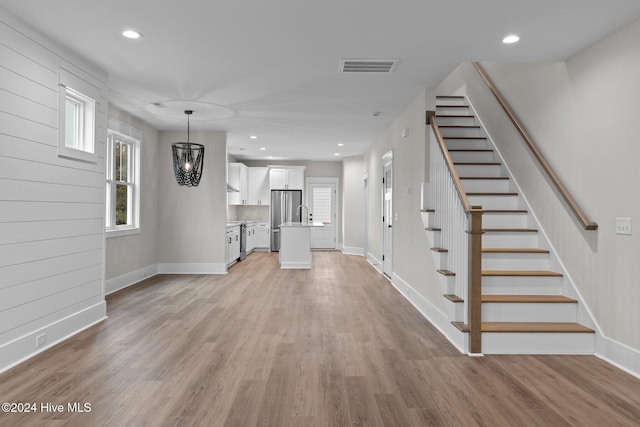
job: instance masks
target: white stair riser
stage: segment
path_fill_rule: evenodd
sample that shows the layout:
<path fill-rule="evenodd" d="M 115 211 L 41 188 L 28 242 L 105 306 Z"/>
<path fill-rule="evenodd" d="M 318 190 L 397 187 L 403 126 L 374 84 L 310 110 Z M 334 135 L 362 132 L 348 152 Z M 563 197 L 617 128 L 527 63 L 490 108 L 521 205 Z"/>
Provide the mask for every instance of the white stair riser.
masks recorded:
<path fill-rule="evenodd" d="M 432 251 L 436 267 L 438 269 L 442 270 L 446 270 L 448 266 L 447 263 L 448 257 L 448 253 L 446 252 L 440 252 Z"/>
<path fill-rule="evenodd" d="M 462 179 L 461 181 L 465 192 L 506 192 L 510 191 L 510 180 L 496 179 L 488 179 L 484 180 L 480 179 Z"/>
<path fill-rule="evenodd" d="M 470 115 L 472 114 L 469 108 L 454 108 L 446 106 L 438 106 L 436 109 L 436 114 L 439 115 Z"/>
<path fill-rule="evenodd" d="M 482 304 L 482 322 L 577 322 L 577 303 L 485 303 Z"/>
<path fill-rule="evenodd" d="M 478 125 L 478 123 L 475 117 L 436 117 L 437 124 L 440 126 L 453 125 L 465 126 L 469 126 Z"/>
<path fill-rule="evenodd" d="M 445 144 L 448 149 L 492 149 L 486 139 L 473 139 L 469 140 L 463 139 L 446 139 Z"/>
<path fill-rule="evenodd" d="M 549 258 L 548 254 L 533 254 L 529 253 L 525 254 L 501 253 L 483 253 L 482 258 L 482 270 L 549 270 Z"/>
<path fill-rule="evenodd" d="M 441 243 L 441 236 L 440 238 L 441 233 L 438 231 L 432 231 L 426 230 L 428 240 L 430 243 L 431 247 L 440 247 Z"/>
<path fill-rule="evenodd" d="M 534 295 L 557 295 L 562 293 L 562 277 L 518 277 L 486 276 L 482 276 L 482 292 L 486 294 L 504 294 L 525 295 L 529 294 Z"/>
<path fill-rule="evenodd" d="M 484 354 L 593 354 L 595 350 L 595 335 L 590 333 L 491 333 L 484 332 L 482 335 L 482 350 Z"/>
<path fill-rule="evenodd" d="M 518 209 L 520 205 L 519 200 L 517 196 L 481 196 L 471 195 L 467 194 L 470 204 L 474 206 L 482 206 L 483 209 L 495 210 L 499 210 L 503 209 L 510 210 Z"/>
<path fill-rule="evenodd" d="M 460 322 L 464 322 L 464 317 L 465 303 L 455 303 L 447 299 L 446 299 L 448 317 L 450 321 Z"/>
<path fill-rule="evenodd" d="M 421 217 L 425 228 L 431 227 L 433 221 L 434 213 L 430 212 L 421 212 Z"/>
<path fill-rule="evenodd" d="M 449 128 L 445 125 L 439 126 L 441 134 L 445 137 L 468 137 L 485 136 L 481 128 L 458 128 L 460 127 L 453 128 Z"/>
<path fill-rule="evenodd" d="M 496 232 L 485 232 L 482 236 L 482 243 L 483 247 L 498 248 L 511 248 L 515 247 L 522 248 L 533 248 L 537 247 L 539 239 L 537 233 L 518 233 Z"/>
<path fill-rule="evenodd" d="M 445 294 L 455 294 L 455 276 L 447 276 L 441 275 L 437 273 L 440 279 L 439 281 L 441 288 L 442 293 Z"/>
<path fill-rule="evenodd" d="M 528 217 L 526 213 L 513 214 L 489 213 L 485 213 L 482 217 L 483 228 L 526 228 L 528 223 Z"/>
<path fill-rule="evenodd" d="M 492 162 L 496 161 L 495 157 L 493 152 L 485 152 L 463 151 L 465 152 L 450 151 L 450 156 L 454 162 Z"/>
<path fill-rule="evenodd" d="M 500 165 L 455 165 L 456 170 L 459 176 L 489 177 L 503 176 L 502 169 Z"/>
<path fill-rule="evenodd" d="M 436 99 L 437 109 L 443 106 L 450 105 L 467 105 L 467 102 L 465 98 L 452 98 L 440 97 L 436 97 Z"/>

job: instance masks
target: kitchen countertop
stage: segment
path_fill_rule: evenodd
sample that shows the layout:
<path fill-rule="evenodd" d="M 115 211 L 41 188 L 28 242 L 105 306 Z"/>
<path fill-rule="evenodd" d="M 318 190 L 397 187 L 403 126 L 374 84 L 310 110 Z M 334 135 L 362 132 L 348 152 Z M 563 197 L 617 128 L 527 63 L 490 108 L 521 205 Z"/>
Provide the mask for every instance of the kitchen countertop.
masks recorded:
<path fill-rule="evenodd" d="M 324 227 L 323 223 L 319 222 L 315 222 L 311 223 L 307 222 L 303 223 L 299 222 L 286 222 L 280 225 L 280 227 Z"/>

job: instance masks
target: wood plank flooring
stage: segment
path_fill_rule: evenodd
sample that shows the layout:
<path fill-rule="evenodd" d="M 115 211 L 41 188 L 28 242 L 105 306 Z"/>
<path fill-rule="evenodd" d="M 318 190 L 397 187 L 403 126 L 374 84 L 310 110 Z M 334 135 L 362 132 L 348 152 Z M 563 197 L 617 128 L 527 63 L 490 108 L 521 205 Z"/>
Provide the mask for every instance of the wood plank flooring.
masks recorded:
<path fill-rule="evenodd" d="M 471 358 L 461 354 L 382 277 L 361 258 L 333 252 L 314 252 L 312 270 L 280 270 L 276 254 L 254 253 L 223 276 L 174 275 L 158 276 L 107 298 L 109 319 L 1 375 L 0 380 L 0 402 L 91 403 L 91 413 L 48 413 L 14 414 L 0 413 L 1 426 L 422 426 L 640 426 L 640 381 L 593 356 L 491 356 Z"/>

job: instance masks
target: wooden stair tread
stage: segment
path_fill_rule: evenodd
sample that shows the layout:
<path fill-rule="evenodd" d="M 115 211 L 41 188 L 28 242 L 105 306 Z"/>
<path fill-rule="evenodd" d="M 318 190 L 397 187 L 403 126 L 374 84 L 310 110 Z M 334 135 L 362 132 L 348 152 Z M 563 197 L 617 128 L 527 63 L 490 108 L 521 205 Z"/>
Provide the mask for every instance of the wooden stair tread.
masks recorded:
<path fill-rule="evenodd" d="M 458 177 L 462 180 L 508 180 L 511 178 L 507 177 L 500 177 L 502 176 L 496 177 L 484 177 L 467 176 L 463 177 Z M 453 150 L 448 150 L 451 151 Z"/>
<path fill-rule="evenodd" d="M 495 150 L 489 149 L 448 149 L 449 152 L 492 152 Z M 442 126 L 440 127 L 445 127 L 443 126 Z"/>
<path fill-rule="evenodd" d="M 577 300 L 561 295 L 486 295 L 482 295 L 482 302 L 495 303 L 577 303 Z"/>
<path fill-rule="evenodd" d="M 549 250 L 537 248 L 482 248 L 482 253 L 549 253 Z"/>
<path fill-rule="evenodd" d="M 422 209 L 421 212 L 430 213 L 434 213 L 435 211 L 435 209 Z"/>
<path fill-rule="evenodd" d="M 436 114 L 435 118 L 475 118 L 475 116 L 473 115 L 440 115 Z"/>
<path fill-rule="evenodd" d="M 528 213 L 528 211 L 524 209 L 486 209 L 488 210 L 483 210 L 484 213 L 495 214 L 505 213 L 506 214 L 523 214 Z"/>
<path fill-rule="evenodd" d="M 514 232 L 533 233 L 537 233 L 538 231 L 537 229 L 517 228 L 487 228 L 489 229 L 484 229 L 481 231 L 486 232 Z"/>
<path fill-rule="evenodd" d="M 464 301 L 464 299 L 452 294 L 444 294 L 443 296 L 448 300 L 455 303 L 463 303 Z"/>
<path fill-rule="evenodd" d="M 436 99 L 464 99 L 464 96 L 460 95 L 436 95 Z"/>
<path fill-rule="evenodd" d="M 448 251 L 448 249 L 437 247 L 434 247 L 430 248 L 432 251 L 442 253 L 447 253 Z"/>
<path fill-rule="evenodd" d="M 529 276 L 536 277 L 562 277 L 562 274 L 556 272 L 544 270 L 482 270 L 482 276 L 490 276 L 529 277 Z"/>
<path fill-rule="evenodd" d="M 469 106 L 465 105 L 436 105 L 436 108 L 469 108 Z"/>
<path fill-rule="evenodd" d="M 441 228 L 431 227 L 426 227 L 425 230 L 428 231 L 441 231 Z"/>
<path fill-rule="evenodd" d="M 578 323 L 566 322 L 482 322 L 482 332 L 522 332 L 555 333 L 594 333 L 594 330 Z"/>
<path fill-rule="evenodd" d="M 482 332 L 515 332 L 538 333 L 594 333 L 594 330 L 577 323 L 565 322 L 560 323 L 550 322 L 483 322 L 481 328 Z M 463 332 L 469 332 L 469 326 L 462 322 L 451 322 L 456 328 Z"/>
<path fill-rule="evenodd" d="M 466 192 L 467 196 L 516 196 L 519 194 L 516 192 Z"/>
<path fill-rule="evenodd" d="M 502 164 L 498 162 L 454 162 L 454 165 L 481 165 L 494 166 L 498 166 Z"/>
<path fill-rule="evenodd" d="M 455 273 L 445 269 L 441 269 L 437 270 L 438 273 L 443 275 L 446 276 L 455 276 Z"/>

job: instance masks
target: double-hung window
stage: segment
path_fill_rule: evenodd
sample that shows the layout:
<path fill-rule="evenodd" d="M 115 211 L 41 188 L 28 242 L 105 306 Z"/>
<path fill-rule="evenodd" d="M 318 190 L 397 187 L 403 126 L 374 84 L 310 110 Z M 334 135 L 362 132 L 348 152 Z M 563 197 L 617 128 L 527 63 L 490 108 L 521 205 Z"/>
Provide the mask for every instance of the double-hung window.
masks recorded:
<path fill-rule="evenodd" d="M 140 191 L 139 178 L 140 140 L 134 138 L 113 130 L 109 129 L 107 143 L 106 194 L 106 228 L 108 237 L 113 237 L 121 235 L 136 233 L 140 231 L 139 218 L 139 195 Z"/>

